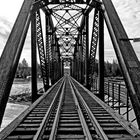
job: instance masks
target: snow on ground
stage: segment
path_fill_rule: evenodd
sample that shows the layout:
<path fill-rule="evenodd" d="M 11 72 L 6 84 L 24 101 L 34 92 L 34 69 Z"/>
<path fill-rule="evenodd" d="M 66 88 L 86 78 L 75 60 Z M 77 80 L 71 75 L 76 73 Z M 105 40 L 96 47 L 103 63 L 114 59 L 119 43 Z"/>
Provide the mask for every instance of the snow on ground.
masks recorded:
<path fill-rule="evenodd" d="M 11 103 L 7 103 L 7 105 L 4 116 L 1 128 L 0 127 L 0 131 L 5 127 L 17 117 L 26 109 L 29 107 L 27 105 L 23 105 Z M 28 94 L 31 90 L 31 83 L 30 81 L 28 82 L 17 82 L 12 85 L 12 89 L 11 90 L 10 95 L 16 95 L 21 94 L 27 92 Z M 42 82 L 38 82 L 38 89 L 42 87 L 43 87 L 43 86 Z"/>
<path fill-rule="evenodd" d="M 1 126 L 0 131 L 5 127 L 17 117 L 26 109 L 29 107 L 26 105 L 22 105 L 10 103 L 7 103 L 7 105 L 4 116 L 3 121 Z"/>
<path fill-rule="evenodd" d="M 20 94 L 24 92 L 27 92 L 25 93 L 30 92 L 31 92 L 31 81 L 27 81 L 23 82 L 16 82 L 12 85 L 12 89 L 11 90 L 10 95 L 15 95 Z M 43 83 L 40 81 L 38 81 L 37 85 L 38 83 L 38 88 L 39 90 L 42 86 L 43 88 Z"/>

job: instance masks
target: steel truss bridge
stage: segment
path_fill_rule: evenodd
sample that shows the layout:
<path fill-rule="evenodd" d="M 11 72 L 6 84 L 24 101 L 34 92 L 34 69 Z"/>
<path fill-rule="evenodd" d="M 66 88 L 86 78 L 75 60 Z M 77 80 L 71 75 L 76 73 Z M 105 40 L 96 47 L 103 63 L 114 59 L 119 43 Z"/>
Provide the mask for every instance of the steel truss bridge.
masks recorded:
<path fill-rule="evenodd" d="M 98 140 L 140 140 L 140 64 L 117 13 L 111 1 L 112 0 L 28 0 L 24 0 L 20 11 L 14 25 L 6 44 L 0 59 L 0 124 L 1 124 L 8 99 L 13 82 L 20 57 L 22 52 L 29 27 L 31 27 L 31 43 L 32 87 L 32 105 L 4 129 L 0 133 L 0 139 L 13 140 L 52 140 L 56 139 L 75 140 L 89 140 L 93 139 Z M 104 77 L 104 24 L 106 24 L 123 76 L 126 85 L 123 85 L 119 81 L 106 80 Z M 44 88 L 44 93 L 40 96 L 37 86 L 37 54 L 39 57 Z M 94 76 L 94 75 L 97 47 L 99 51 L 99 58 L 98 83 Z M 92 28 L 89 27 L 89 13 L 94 12 Z M 70 69 L 67 73 L 64 65 L 68 65 Z M 133 118 L 129 117 L 133 110 Z M 91 30 L 91 37 L 89 33 Z M 136 126 L 132 123 L 135 122 Z"/>

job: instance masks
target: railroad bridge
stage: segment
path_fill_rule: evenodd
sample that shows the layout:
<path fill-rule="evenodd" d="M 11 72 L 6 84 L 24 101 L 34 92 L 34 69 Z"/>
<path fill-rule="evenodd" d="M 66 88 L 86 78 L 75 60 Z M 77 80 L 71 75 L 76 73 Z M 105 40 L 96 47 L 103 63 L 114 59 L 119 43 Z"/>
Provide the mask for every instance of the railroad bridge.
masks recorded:
<path fill-rule="evenodd" d="M 0 123 L 2 122 L 3 116 L 17 68 L 29 27 L 31 28 L 31 54 L 32 82 L 32 105 L 26 110 L 3 130 L 0 133 L 0 139 L 13 140 L 43 140 L 47 139 L 51 140 L 55 139 L 78 140 L 93 140 L 91 139 L 100 140 L 140 140 L 140 64 L 119 17 L 111 1 L 112 0 L 24 0 L 20 11 L 14 25 L 1 56 L 0 63 Z M 122 82 L 104 78 L 104 24 L 106 24 L 123 76 L 125 84 L 120 83 Z M 39 57 L 43 82 L 43 93 L 38 92 L 37 81 L 37 54 Z M 98 76 L 94 77 L 95 61 L 97 49 L 99 50 L 98 71 Z M 91 11 L 93 14 L 91 26 L 89 26 L 89 19 Z"/>

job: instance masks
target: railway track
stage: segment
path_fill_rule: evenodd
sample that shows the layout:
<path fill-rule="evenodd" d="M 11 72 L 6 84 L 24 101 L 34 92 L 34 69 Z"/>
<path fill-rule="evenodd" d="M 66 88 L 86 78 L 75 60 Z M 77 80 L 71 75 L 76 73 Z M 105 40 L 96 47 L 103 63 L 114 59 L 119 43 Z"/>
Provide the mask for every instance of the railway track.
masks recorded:
<path fill-rule="evenodd" d="M 68 76 L 66 76 L 61 79 L 54 85 L 43 95 L 30 107 L 23 113 L 13 122 L 0 133 L 0 139 L 11 140 L 93 140 L 136 140 L 140 139 L 140 131 L 117 114 L 109 107 L 99 99 L 81 85 L 76 81 Z"/>

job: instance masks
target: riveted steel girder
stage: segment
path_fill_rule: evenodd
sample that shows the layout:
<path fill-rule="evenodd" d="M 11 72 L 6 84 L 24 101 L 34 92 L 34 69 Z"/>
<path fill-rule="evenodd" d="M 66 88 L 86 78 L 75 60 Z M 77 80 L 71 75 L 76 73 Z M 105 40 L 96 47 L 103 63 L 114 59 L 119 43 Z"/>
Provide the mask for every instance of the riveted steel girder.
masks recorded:
<path fill-rule="evenodd" d="M 129 40 L 125 41 L 126 40 L 121 40 L 121 38 L 126 39 L 128 39 L 128 37 L 119 18 L 115 9 L 111 1 L 112 0 L 103 0 L 103 3 L 102 8 L 104 11 L 104 15 L 105 19 L 112 41 L 114 48 L 115 51 L 124 76 L 127 87 L 129 91 L 129 93 L 131 100 L 136 116 L 139 127 L 140 127 L 140 63 Z"/>
<path fill-rule="evenodd" d="M 34 1 L 35 0 L 24 0 L 23 4 L 17 18 L 6 44 L 3 52 L 1 56 L 0 65 L 0 125 L 1 123 L 5 109 L 8 99 L 11 88 L 14 78 L 17 67 L 22 50 L 26 35 L 29 26 L 30 16 L 30 12 L 32 9 L 32 5 Z"/>
<path fill-rule="evenodd" d="M 90 78 L 89 83 L 91 87 L 92 83 L 92 77 L 95 65 L 95 60 L 97 48 L 98 39 L 99 29 L 99 12 L 97 8 L 96 8 L 94 13 L 94 17 L 92 31 L 91 43 L 90 50 L 90 59 L 89 57 L 90 63 L 89 61 L 90 65 L 89 72 L 90 70 L 89 76 Z"/>
<path fill-rule="evenodd" d="M 45 51 L 44 44 L 43 33 L 42 29 L 41 20 L 40 12 L 38 10 L 36 13 L 36 32 L 37 42 L 39 55 L 41 68 L 43 81 L 45 92 L 48 88 L 49 84 L 48 78 L 48 74 L 46 60 Z"/>
<path fill-rule="evenodd" d="M 37 45 L 36 41 L 37 43 L 36 36 L 36 12 L 33 12 L 32 10 L 31 23 L 31 69 L 32 73 L 31 71 L 32 76 L 31 80 L 32 80 L 31 84 L 32 88 L 32 102 L 33 102 L 38 98 L 37 91 L 37 47 L 36 43 Z"/>

